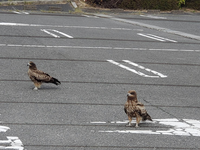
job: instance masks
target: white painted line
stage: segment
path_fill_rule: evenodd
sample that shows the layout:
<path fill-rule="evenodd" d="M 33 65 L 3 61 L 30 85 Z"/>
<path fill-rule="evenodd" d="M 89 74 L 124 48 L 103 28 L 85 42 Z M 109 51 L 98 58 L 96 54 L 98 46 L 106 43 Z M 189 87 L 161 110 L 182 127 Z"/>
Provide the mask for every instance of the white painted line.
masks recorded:
<path fill-rule="evenodd" d="M 158 72 L 144 67 L 135 63 L 128 60 L 122 60 L 125 62 L 132 65 L 137 67 L 141 69 L 143 69 L 156 75 L 160 76 L 162 78 L 166 78 L 167 76 L 162 74 Z"/>
<path fill-rule="evenodd" d="M 0 126 L 0 132 L 5 132 L 10 129 L 9 127 L 5 126 Z"/>
<path fill-rule="evenodd" d="M 65 36 L 69 38 L 73 38 L 73 37 L 69 35 L 62 32 L 55 30 L 51 30 L 53 31 L 60 34 Z"/>
<path fill-rule="evenodd" d="M 147 75 L 139 71 L 137 71 L 133 69 L 119 63 L 112 60 L 106 60 L 109 62 L 122 68 L 134 73 L 139 75 L 143 77 L 155 78 L 159 78 L 159 76 L 153 76 Z"/>
<path fill-rule="evenodd" d="M 165 38 L 161 37 L 151 34 L 147 34 L 147 35 L 155 37 L 161 39 L 172 42 L 177 42 L 177 41 Z"/>
<path fill-rule="evenodd" d="M 177 41 L 166 38 L 155 35 L 151 34 L 146 34 L 138 33 L 138 35 L 149 38 L 160 41 L 164 42 L 167 41 L 173 42 L 177 42 Z"/>
<path fill-rule="evenodd" d="M 96 16 L 83 15 L 82 16 L 90 18 L 100 18 Z"/>
<path fill-rule="evenodd" d="M 20 14 L 30 14 L 28 12 L 20 11 L 22 12 L 18 11 L 12 11 L 13 13 Z"/>
<path fill-rule="evenodd" d="M 61 38 L 55 34 L 54 34 L 50 32 L 45 29 L 42 29 L 40 30 L 56 38 Z"/>
<path fill-rule="evenodd" d="M 8 136 L 7 139 L 9 140 L 0 140 L 0 148 L 7 149 L 22 150 L 24 149 L 23 145 L 21 141 L 18 137 Z M 1 144 L 5 145 L 7 146 L 1 146 Z"/>
<path fill-rule="evenodd" d="M 18 14 L 22 14 L 20 12 L 16 11 L 12 11 L 12 12 Z"/>
<path fill-rule="evenodd" d="M 150 36 L 140 33 L 138 33 L 138 35 L 149 38 L 160 41 L 164 42 L 165 40 L 157 38 Z"/>
<path fill-rule="evenodd" d="M 99 121 L 97 122 L 91 122 L 89 123 L 96 124 L 105 124 L 107 122 L 103 122 Z"/>
<path fill-rule="evenodd" d="M 28 14 L 30 14 L 28 12 L 24 12 L 24 11 L 21 13 Z"/>
<path fill-rule="evenodd" d="M 189 119 L 185 119 L 179 120 L 175 118 L 170 118 L 168 119 L 153 119 L 153 122 L 148 121 L 148 124 L 153 124 L 164 125 L 170 127 L 166 130 L 142 130 L 142 127 L 138 130 L 134 128 L 129 128 L 129 130 L 100 130 L 97 132 L 108 133 L 121 133 L 126 134 L 124 133 L 140 134 L 144 134 L 161 135 L 172 135 L 187 136 L 191 136 L 200 137 L 200 120 Z M 122 124 L 122 123 L 126 124 L 128 123 L 128 119 L 127 121 L 111 121 L 111 123 Z M 135 124 L 135 120 L 131 122 Z"/>
<path fill-rule="evenodd" d="M 156 19 L 168 19 L 166 17 L 162 17 L 150 15 L 141 15 L 139 16 L 146 17 Z"/>
<path fill-rule="evenodd" d="M 40 30 L 56 38 L 60 38 L 61 37 L 49 31 L 52 31 L 56 33 L 58 33 L 64 36 L 69 38 L 73 38 L 73 37 L 69 35 L 64 33 L 57 30 L 51 29 L 42 29 Z"/>
<path fill-rule="evenodd" d="M 23 47 L 40 48 L 61 48 L 78 49 L 102 49 L 109 50 L 107 49 L 120 50 L 124 50 L 141 51 L 155 51 L 172 52 L 200 52 L 200 49 L 193 50 L 181 49 L 155 49 L 141 48 L 137 48 L 131 47 L 133 48 L 129 47 L 131 48 L 123 47 L 101 47 L 79 46 L 61 45 L 63 46 L 59 45 L 55 46 L 56 45 L 28 45 L 12 44 L 0 44 L 0 47 Z"/>
<path fill-rule="evenodd" d="M 116 30 L 131 31 L 143 31 L 142 29 L 138 29 L 124 28 L 117 28 L 101 27 L 97 27 L 81 26 L 70 26 L 54 25 L 47 25 L 35 24 L 31 24 L 17 23 L 1 22 L 0 21 L 0 26 L 21 26 L 36 27 L 49 27 L 64 28 L 68 28 L 83 29 L 93 29 L 108 30 Z"/>

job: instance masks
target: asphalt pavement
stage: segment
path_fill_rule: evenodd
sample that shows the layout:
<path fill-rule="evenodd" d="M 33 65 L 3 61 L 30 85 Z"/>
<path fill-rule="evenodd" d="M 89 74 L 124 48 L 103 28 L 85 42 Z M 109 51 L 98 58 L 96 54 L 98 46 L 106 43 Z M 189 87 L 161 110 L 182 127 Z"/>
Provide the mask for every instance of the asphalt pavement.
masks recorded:
<path fill-rule="evenodd" d="M 200 67 L 199 50 L 200 43 L 199 14 L 175 14 L 167 13 L 163 14 L 133 13 L 104 13 L 88 12 L 76 14 L 55 12 L 46 13 L 29 10 L 0 11 L 0 84 L 0 112 L 1 116 L 0 137 L 0 149 L 33 150 L 67 150 L 93 150 L 132 150 L 177 150 L 200 149 L 200 119 L 199 115 L 200 111 L 199 91 L 200 85 L 199 71 Z M 144 104 L 153 121 L 140 122 L 140 128 L 135 128 L 135 119 L 131 128 L 126 126 L 128 119 L 123 109 L 128 90 L 135 90 L 138 94 L 138 100 Z M 27 64 L 30 60 L 35 62 L 38 68 L 61 81 L 61 85 L 45 84 L 37 91 L 33 90 L 34 86 L 27 74 L 28 69 Z"/>

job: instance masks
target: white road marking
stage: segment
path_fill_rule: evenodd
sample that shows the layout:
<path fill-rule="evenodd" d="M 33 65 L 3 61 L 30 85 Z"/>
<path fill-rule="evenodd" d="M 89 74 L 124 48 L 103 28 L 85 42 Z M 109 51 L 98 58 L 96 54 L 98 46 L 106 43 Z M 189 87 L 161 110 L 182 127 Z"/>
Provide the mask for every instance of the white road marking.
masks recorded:
<path fill-rule="evenodd" d="M 59 31 L 52 29 L 42 29 L 40 30 L 56 38 L 60 38 L 61 37 L 49 31 L 52 31 L 56 33 L 58 33 L 64 36 L 69 38 L 73 38 L 73 37 L 69 35 Z"/>
<path fill-rule="evenodd" d="M 167 41 L 173 42 L 177 42 L 177 41 L 165 38 L 161 37 L 151 34 L 147 34 L 137 33 L 138 35 L 149 38 L 160 41 L 164 42 Z"/>
<path fill-rule="evenodd" d="M 40 30 L 56 38 L 60 38 L 60 36 L 57 36 L 57 35 L 50 32 L 45 29 L 42 29 Z"/>
<path fill-rule="evenodd" d="M 58 46 L 52 45 L 30 45 L 14 44 L 0 44 L 0 47 L 22 47 L 27 48 L 25 47 L 30 48 L 30 47 L 35 48 L 61 48 L 78 49 L 107 49 L 120 50 L 124 50 L 141 51 L 155 51 L 172 52 L 200 52 L 200 49 L 193 50 L 191 49 L 160 49 L 162 48 L 154 49 L 144 48 L 128 47 L 130 48 L 124 47 L 100 47 L 96 46 L 98 47 L 86 46 L 77 46 L 61 45 L 56 45 Z"/>
<path fill-rule="evenodd" d="M 139 16 L 146 17 L 156 19 L 168 19 L 166 17 L 162 17 L 150 15 L 141 15 Z"/>
<path fill-rule="evenodd" d="M 176 44 L 177 41 L 166 38 L 161 37 L 151 34 L 146 34 L 148 35 L 156 38 L 165 40 L 166 41 L 175 42 Z"/>
<path fill-rule="evenodd" d="M 21 141 L 18 137 L 12 136 L 7 136 L 7 140 L 0 140 L 0 149 L 9 149 L 22 150 L 24 149 L 23 145 Z M 0 126 L 0 132 L 8 132 L 6 131 L 11 129 L 10 128 L 6 126 Z"/>
<path fill-rule="evenodd" d="M 13 13 L 20 14 L 21 14 L 21 13 L 17 11 L 13 11 Z"/>
<path fill-rule="evenodd" d="M 122 60 L 125 62 L 132 65 L 137 67 L 141 69 L 143 69 L 156 75 L 160 76 L 162 78 L 166 78 L 167 76 L 162 74 L 158 72 L 144 67 L 135 63 L 128 60 Z"/>
<path fill-rule="evenodd" d="M 7 139 L 9 140 L 0 140 L 0 148 L 7 149 L 24 150 L 22 149 L 24 149 L 23 145 L 21 141 L 18 137 L 8 136 Z M 1 146 L 1 144 L 7 145 L 5 146 Z"/>
<path fill-rule="evenodd" d="M 20 11 L 13 11 L 13 13 L 20 14 L 30 14 L 28 12 Z"/>
<path fill-rule="evenodd" d="M 9 127 L 5 126 L 0 126 L 0 132 L 5 132 L 10 129 Z"/>
<path fill-rule="evenodd" d="M 83 15 L 82 16 L 90 18 L 100 18 L 96 16 Z"/>
<path fill-rule="evenodd" d="M 105 124 L 107 122 L 103 122 L 99 121 L 97 122 L 93 121 L 95 122 L 91 122 L 89 123 L 96 124 Z"/>
<path fill-rule="evenodd" d="M 157 72 L 153 70 L 149 69 L 137 64 L 132 62 L 128 60 L 122 60 L 127 63 L 135 66 L 141 69 L 145 70 L 154 74 L 156 74 L 156 76 L 153 76 L 147 75 L 139 71 L 137 71 L 131 68 L 121 64 L 112 60 L 106 60 L 109 62 L 122 68 L 134 73 L 139 75 L 143 77 L 156 78 L 166 78 L 167 76 Z"/>
<path fill-rule="evenodd" d="M 123 28 L 117 28 L 101 27 L 97 27 L 81 26 L 70 26 L 54 25 L 47 25 L 35 24 L 31 24 L 17 23 L 1 22 L 0 21 L 0 26 L 20 26 L 35 27 L 49 27 L 64 28 L 68 28 L 83 29 L 93 29 L 108 30 L 116 30 L 131 31 L 143 31 L 143 29 L 139 29 Z"/>
<path fill-rule="evenodd" d="M 73 37 L 69 35 L 62 32 L 55 30 L 51 30 L 53 31 L 60 34 L 69 38 L 73 38 Z"/>
<path fill-rule="evenodd" d="M 155 135 L 153 134 L 160 135 L 170 135 L 189 136 L 195 136 L 200 137 L 200 120 L 188 119 L 184 119 L 180 120 L 175 118 L 170 118 L 168 119 L 153 119 L 153 122 L 148 121 L 148 124 L 156 124 L 168 126 L 166 128 L 169 126 L 169 129 L 165 130 L 155 130 L 155 127 L 152 131 L 151 129 L 147 130 L 142 130 L 142 127 L 139 128 L 139 130 L 135 130 L 137 129 L 133 127 L 126 127 L 130 129 L 126 130 L 100 130 L 97 132 L 110 133 L 124 133 L 143 134 L 150 134 Z M 111 121 L 112 125 L 113 123 L 118 124 L 123 124 L 121 123 L 127 124 L 128 122 L 128 120 L 124 120 L 126 121 Z M 132 121 L 132 123 L 135 123 L 135 121 Z M 150 125 L 149 128 L 151 128 Z"/>

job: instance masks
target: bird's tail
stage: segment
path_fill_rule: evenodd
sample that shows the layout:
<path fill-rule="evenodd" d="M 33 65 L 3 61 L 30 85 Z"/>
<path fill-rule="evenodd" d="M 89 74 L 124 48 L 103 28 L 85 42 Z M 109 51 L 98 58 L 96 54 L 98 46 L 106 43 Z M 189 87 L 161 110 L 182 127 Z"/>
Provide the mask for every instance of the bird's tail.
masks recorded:
<path fill-rule="evenodd" d="M 50 82 L 56 85 L 58 85 L 62 83 L 57 79 L 52 77 L 52 78 Z"/>
<path fill-rule="evenodd" d="M 147 113 L 141 117 L 144 119 L 142 119 L 143 121 L 148 120 L 152 121 L 151 116 Z"/>

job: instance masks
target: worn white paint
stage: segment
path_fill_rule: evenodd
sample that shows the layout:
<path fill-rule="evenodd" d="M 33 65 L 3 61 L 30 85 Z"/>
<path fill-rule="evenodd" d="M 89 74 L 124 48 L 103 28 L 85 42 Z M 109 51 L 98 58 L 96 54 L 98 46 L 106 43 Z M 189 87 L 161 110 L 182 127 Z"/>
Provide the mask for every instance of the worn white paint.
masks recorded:
<path fill-rule="evenodd" d="M 96 121 L 92 122 L 89 123 L 96 124 L 105 124 L 106 122 L 101 121 L 103 122 L 99 121 L 94 122 Z"/>
<path fill-rule="evenodd" d="M 88 15 L 81 15 L 88 18 L 98 18 L 100 17 Z"/>
<path fill-rule="evenodd" d="M 125 62 L 132 65 L 144 70 L 152 73 L 162 78 L 166 78 L 167 76 L 160 73 L 156 71 L 152 70 L 148 68 L 146 68 L 140 65 L 135 63 L 128 60 L 122 60 Z"/>
<path fill-rule="evenodd" d="M 167 41 L 173 42 L 177 42 L 177 41 L 166 38 L 161 37 L 151 34 L 150 34 L 136 33 L 138 34 L 138 35 L 152 39 L 164 42 Z"/>
<path fill-rule="evenodd" d="M 140 15 L 140 16 L 149 18 L 158 19 L 168 19 L 165 17 L 156 16 L 150 15 Z"/>
<path fill-rule="evenodd" d="M 139 29 L 125 28 L 114 28 L 104 27 L 100 27 L 84 26 L 71 26 L 55 25 L 48 25 L 36 24 L 32 24 L 18 23 L 2 22 L 0 22 L 0 26 L 19 26 L 34 27 L 48 27 L 48 28 L 50 27 L 55 28 L 53 27 L 60 28 L 67 28 L 82 29 L 92 29 L 107 30 L 116 30 L 131 31 L 143 31 L 143 29 Z"/>
<path fill-rule="evenodd" d="M 94 47 L 90 46 L 78 46 L 62 45 L 56 45 L 58 46 L 52 45 L 30 45 L 14 44 L 0 44 L 0 47 L 22 47 L 27 48 L 25 47 L 30 48 L 30 47 L 35 48 L 61 48 L 78 49 L 102 49 L 121 50 L 139 51 L 155 51 L 172 52 L 200 52 L 200 49 L 193 50 L 189 49 L 160 49 L 162 48 L 154 49 L 144 48 L 128 47 L 130 48 L 124 47 L 102 47 L 98 46 Z"/>
<path fill-rule="evenodd" d="M 67 34 L 56 30 L 51 30 L 62 35 L 69 38 L 73 38 L 73 37 Z"/>
<path fill-rule="evenodd" d="M 122 60 L 125 62 L 139 68 L 147 71 L 152 73 L 156 75 L 157 76 L 154 76 L 148 75 L 142 72 L 138 71 L 136 71 L 136 70 L 126 66 L 115 61 L 111 60 L 106 60 L 109 62 L 122 68 L 134 73 L 143 77 L 154 78 L 166 78 L 167 76 L 160 73 L 156 71 L 149 69 L 137 64 L 132 62 L 128 60 Z"/>
<path fill-rule="evenodd" d="M 159 39 L 163 39 L 163 40 L 172 42 L 176 43 L 177 41 L 166 38 L 160 37 L 152 34 L 148 34 L 146 35 L 151 36 Z"/>
<path fill-rule="evenodd" d="M 20 14 L 24 14 L 28 15 L 29 13 L 28 12 L 20 11 L 13 11 L 13 13 Z"/>
<path fill-rule="evenodd" d="M 5 132 L 10 129 L 9 127 L 5 126 L 0 126 L 0 132 Z"/>
<path fill-rule="evenodd" d="M 56 38 L 60 38 L 61 37 L 57 35 L 52 33 L 45 29 L 42 29 L 40 30 Z"/>
<path fill-rule="evenodd" d="M 18 137 L 10 136 L 9 137 L 8 135 L 7 140 L 0 140 L 0 148 L 4 149 L 8 149 L 23 150 L 24 149 L 23 145 L 21 141 Z M 1 146 L 1 144 L 5 145 L 7 146 Z"/>
<path fill-rule="evenodd" d="M 149 129 L 147 130 L 143 130 L 142 127 L 138 128 L 138 130 L 135 129 L 137 128 L 132 127 L 128 127 L 127 126 L 128 130 L 100 130 L 97 132 L 112 133 L 126 133 L 143 134 L 147 134 L 166 135 L 170 135 L 189 136 L 196 136 L 200 137 L 200 120 L 188 119 L 182 119 L 180 120 L 175 118 L 172 118 L 168 119 L 154 119 L 153 122 L 149 122 L 148 120 L 148 124 L 157 124 L 166 126 L 167 130 L 154 130 L 156 129 L 151 130 L 151 125 L 149 125 Z M 110 123 L 123 124 L 127 124 L 128 122 L 128 120 L 124 120 L 126 121 L 113 121 Z M 135 123 L 135 121 L 132 121 L 132 123 Z"/>
<path fill-rule="evenodd" d="M 11 149 L 18 150 L 22 150 L 24 149 L 23 145 L 21 141 L 18 137 L 12 136 L 7 136 L 7 140 L 0 140 L 0 149 Z M 7 132 L 10 128 L 6 126 L 0 126 L 0 132 Z"/>
<path fill-rule="evenodd" d="M 42 29 L 40 30 L 56 38 L 60 38 L 60 36 L 55 34 L 56 33 L 57 33 L 64 36 L 69 38 L 73 38 L 73 37 L 65 33 L 61 32 L 57 30 L 51 29 Z M 55 33 L 52 33 L 53 32 Z"/>

